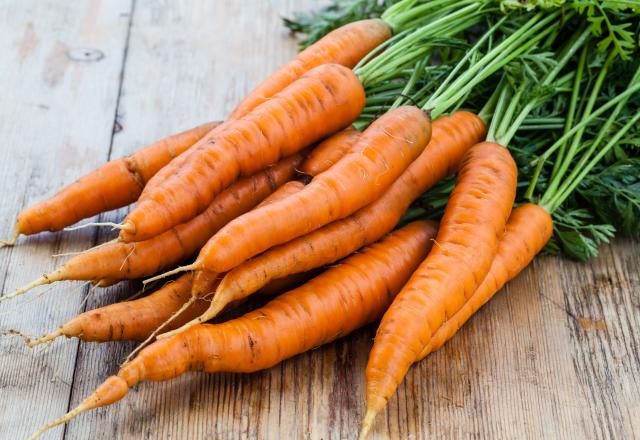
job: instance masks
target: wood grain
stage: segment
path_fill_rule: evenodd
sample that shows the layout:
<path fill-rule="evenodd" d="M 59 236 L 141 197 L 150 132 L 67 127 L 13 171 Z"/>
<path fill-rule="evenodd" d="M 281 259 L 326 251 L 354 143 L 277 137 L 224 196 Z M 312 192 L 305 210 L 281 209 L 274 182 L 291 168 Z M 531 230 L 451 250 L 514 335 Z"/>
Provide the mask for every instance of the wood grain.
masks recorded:
<path fill-rule="evenodd" d="M 0 186 L 3 190 L 0 221 L 1 235 L 9 236 L 17 213 L 23 207 L 51 194 L 59 187 L 104 162 L 108 158 L 131 5 L 130 0 L 65 2 L 55 1 L 18 0 L 3 2 L 0 12 L 0 84 L 2 90 L 0 128 Z M 28 350 L 19 338 L 1 337 L 0 342 L 0 438 L 26 438 L 36 426 L 65 413 L 70 399 L 78 343 L 58 344 L 42 354 Z M 52 269 L 60 261 L 50 258 L 52 254 L 87 248 L 95 242 L 95 231 L 86 230 L 64 234 L 44 234 L 21 242 L 19 247 L 0 250 L 0 269 L 3 293 L 16 288 Z M 77 285 L 66 283 L 51 289 L 40 299 L 33 293 L 0 306 L 0 329 L 15 328 L 32 334 L 51 329 L 72 316 L 80 309 L 84 290 Z M 64 427 L 51 431 L 47 438 L 61 438 Z"/>
<path fill-rule="evenodd" d="M 0 82 L 4 96 L 0 121 L 0 183 L 4 189 L 0 230 L 8 236 L 16 212 L 24 205 L 52 193 L 54 189 L 110 158 L 120 157 L 162 136 L 208 120 L 222 118 L 245 93 L 295 52 L 295 45 L 283 29 L 278 18 L 298 9 L 317 5 L 313 0 L 226 1 L 192 0 L 83 1 L 72 7 L 63 1 L 22 1 L 0 11 L 0 46 Z M 373 439 L 528 438 L 640 438 L 640 249 L 637 241 L 619 240 L 588 265 L 542 256 L 482 309 L 447 345 L 414 367 L 374 427 Z M 301 355 L 267 371 L 251 374 L 188 374 L 167 383 L 142 383 L 117 405 L 87 413 L 44 438 L 95 439 L 181 438 L 198 439 L 354 439 L 363 412 L 364 370 L 375 327 L 369 326 L 339 341 Z M 133 345 L 119 342 L 100 345 L 59 341 L 42 354 L 31 353 L 17 338 L 0 338 L 0 438 L 23 438 L 39 424 L 68 410 L 117 368 Z M 87 230 L 74 233 L 48 234 L 24 241 L 18 248 L 0 251 L 0 269 L 5 292 L 54 267 L 52 253 L 83 249 L 114 234 Z M 76 313 L 83 294 L 69 282 L 53 289 L 47 296 L 29 303 L 33 295 L 0 307 L 0 328 L 15 328 L 40 334 Z M 92 308 L 127 297 L 137 286 L 125 285 L 103 290 L 92 296 L 87 307 Z M 74 57 L 94 58 L 97 54 L 77 48 L 97 49 L 105 55 L 97 61 L 59 61 L 70 48 Z M 101 217 L 118 221 L 127 210 Z"/>

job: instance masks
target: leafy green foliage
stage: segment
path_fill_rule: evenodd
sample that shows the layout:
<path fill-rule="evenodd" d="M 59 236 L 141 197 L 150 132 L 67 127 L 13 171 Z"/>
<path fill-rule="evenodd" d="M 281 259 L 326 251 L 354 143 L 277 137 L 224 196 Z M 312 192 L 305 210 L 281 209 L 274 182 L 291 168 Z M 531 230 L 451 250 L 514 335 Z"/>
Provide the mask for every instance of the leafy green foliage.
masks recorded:
<path fill-rule="evenodd" d="M 636 157 L 620 161 L 609 166 L 586 179 L 577 191 L 592 208 L 601 220 L 614 225 L 625 235 L 633 237 L 640 237 L 640 158 Z"/>
<path fill-rule="evenodd" d="M 615 54 L 625 60 L 630 60 L 633 54 L 639 47 L 640 43 L 637 33 L 638 20 L 637 15 L 640 11 L 640 2 L 632 0 L 501 0 L 501 9 L 505 11 L 516 9 L 524 9 L 528 11 L 561 7 L 570 7 L 576 11 L 585 18 L 593 35 L 600 38 L 597 47 L 602 52 L 613 50 Z"/>
<path fill-rule="evenodd" d="M 333 0 L 331 4 L 317 11 L 299 13 L 295 13 L 293 19 L 283 18 L 285 26 L 294 34 L 300 33 L 307 35 L 299 43 L 300 47 L 303 49 L 314 43 L 331 31 L 347 23 L 364 19 L 378 17 L 391 5 L 398 2 L 400 0 Z"/>
<path fill-rule="evenodd" d="M 594 219 L 591 213 L 585 209 L 575 208 L 577 209 L 558 209 L 553 214 L 555 226 L 555 235 L 562 250 L 569 256 L 583 262 L 598 255 L 598 247 L 602 244 L 608 243 L 615 233 L 615 227 L 610 224 L 594 224 Z"/>

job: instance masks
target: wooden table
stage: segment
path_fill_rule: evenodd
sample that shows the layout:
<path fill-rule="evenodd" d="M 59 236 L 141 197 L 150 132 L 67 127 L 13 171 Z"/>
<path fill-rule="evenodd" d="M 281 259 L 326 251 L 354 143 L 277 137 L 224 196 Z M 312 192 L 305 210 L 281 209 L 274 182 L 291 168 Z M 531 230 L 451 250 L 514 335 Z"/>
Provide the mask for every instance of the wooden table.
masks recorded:
<path fill-rule="evenodd" d="M 4 0 L 0 9 L 0 186 L 2 190 L 0 233 L 9 236 L 16 212 L 109 159 L 120 157 L 153 140 L 204 121 L 222 118 L 252 86 L 295 53 L 295 42 L 286 35 L 279 18 L 316 3 L 312 0 L 192 0 L 186 1 L 122 0 Z M 540 258 L 466 325 L 455 339 L 413 369 L 375 425 L 373 438 L 640 438 L 640 248 L 638 242 L 618 241 L 589 264 L 577 264 L 558 258 Z M 374 331 L 371 326 L 330 345 L 299 356 L 269 370 L 254 374 L 188 374 L 166 383 L 143 383 L 117 405 L 82 415 L 67 426 L 52 430 L 44 438 L 280 439 L 299 438 L 327 439 L 354 438 L 363 412 L 364 367 Z M 0 439 L 23 439 L 41 424 L 66 412 L 112 372 L 135 345 L 127 343 L 79 344 L 73 340 L 57 342 L 43 351 L 29 351 L 18 337 L 0 337 Z M 134 287 L 122 286 L 95 292 L 85 305 L 86 285 L 63 283 L 0 305 L 0 328 L 43 334 L 81 311 L 128 297 Z M 86 249 L 114 234 L 87 230 L 22 239 L 18 247 L 0 250 L 0 273 L 3 293 L 24 284 L 65 260 L 51 255 Z M 120 220 L 125 210 L 100 217 L 106 220 Z"/>

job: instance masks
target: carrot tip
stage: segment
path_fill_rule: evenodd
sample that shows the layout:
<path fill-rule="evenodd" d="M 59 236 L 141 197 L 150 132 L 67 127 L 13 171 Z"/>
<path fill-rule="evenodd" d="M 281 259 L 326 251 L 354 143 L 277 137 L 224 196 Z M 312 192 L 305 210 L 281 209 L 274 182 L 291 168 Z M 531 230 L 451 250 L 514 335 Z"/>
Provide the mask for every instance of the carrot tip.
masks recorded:
<path fill-rule="evenodd" d="M 154 281 L 176 274 L 182 272 L 198 269 L 199 265 L 196 263 L 192 263 L 194 264 L 184 266 L 180 266 L 174 269 L 156 276 L 144 280 L 143 283 L 145 285 Z"/>
<path fill-rule="evenodd" d="M 14 246 L 17 241 L 17 240 L 20 235 L 20 231 L 16 230 L 13 235 L 10 239 L 4 239 L 0 240 L 0 248 L 5 246 L 7 247 Z"/>
<path fill-rule="evenodd" d="M 36 339 L 32 341 L 25 338 L 26 345 L 31 348 L 52 341 L 57 338 L 64 335 L 62 329 L 59 329 L 46 335 L 40 338 Z"/>
<path fill-rule="evenodd" d="M 366 412 L 361 427 L 358 438 L 358 440 L 365 440 L 372 426 L 377 413 L 375 410 L 369 408 Z"/>
<path fill-rule="evenodd" d="M 48 423 L 39 428 L 28 440 L 35 440 L 41 436 L 42 434 L 50 429 L 62 424 L 66 423 L 78 415 L 88 410 L 94 408 L 85 402 L 83 402 L 72 410 L 63 416 Z"/>
<path fill-rule="evenodd" d="M 111 244 L 119 242 L 119 238 L 116 238 L 100 244 L 85 250 L 81 251 L 62 253 L 57 254 L 53 254 L 52 257 L 57 258 L 55 257 L 71 256 L 80 255 Z"/>
<path fill-rule="evenodd" d="M 51 274 L 46 274 L 34 281 L 22 287 L 17 289 L 13 292 L 6 295 L 0 297 L 0 302 L 19 296 L 36 287 L 48 284 L 58 280 L 56 276 L 55 277 L 56 271 Z"/>
<path fill-rule="evenodd" d="M 86 223 L 81 225 L 69 227 L 64 228 L 64 231 L 72 231 L 94 226 L 101 227 L 112 227 L 113 229 L 126 230 L 130 229 L 130 224 L 121 224 L 110 222 L 92 222 Z"/>
<path fill-rule="evenodd" d="M 16 330 L 10 329 L 8 330 L 0 330 L 0 335 L 15 335 L 21 337 L 24 341 L 28 347 L 30 343 L 31 345 L 31 339 L 33 338 L 24 333 L 18 331 Z"/>
<path fill-rule="evenodd" d="M 87 398 L 83 401 L 75 408 L 63 416 L 48 423 L 37 430 L 28 440 L 35 440 L 46 431 L 54 427 L 68 422 L 83 412 L 99 407 L 109 405 L 123 398 L 128 392 L 129 386 L 125 380 L 118 376 L 111 376 L 101 385 Z"/>

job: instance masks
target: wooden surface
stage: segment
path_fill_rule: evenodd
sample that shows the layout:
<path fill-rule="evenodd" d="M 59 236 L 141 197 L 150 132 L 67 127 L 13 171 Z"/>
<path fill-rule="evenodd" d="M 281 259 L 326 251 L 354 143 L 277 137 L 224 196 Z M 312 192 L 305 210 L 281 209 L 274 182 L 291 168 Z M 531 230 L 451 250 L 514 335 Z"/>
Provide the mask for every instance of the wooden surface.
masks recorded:
<path fill-rule="evenodd" d="M 116 158 L 162 136 L 208 120 L 222 118 L 247 90 L 293 54 L 296 46 L 283 29 L 278 18 L 317 3 L 312 0 L 191 0 L 187 1 L 129 0 L 3 0 L 0 10 L 0 186 L 2 190 L 0 234 L 9 236 L 16 212 L 111 158 Z M 373 438 L 621 438 L 640 438 L 640 243 L 619 240 L 587 266 L 554 258 L 540 258 L 472 319 L 450 343 L 414 368 L 375 425 Z M 142 383 L 120 403 L 82 415 L 67 426 L 52 430 L 43 438 L 282 439 L 296 438 L 329 439 L 354 438 L 363 412 L 364 367 L 375 327 L 369 327 L 327 346 L 299 356 L 269 370 L 254 374 L 188 374 L 167 383 Z M 60 340 L 43 351 L 26 349 L 19 338 L 4 336 L 0 338 L 0 439 L 24 439 L 39 425 L 68 411 L 119 365 L 134 345 L 125 343 L 91 344 Z M 82 310 L 126 298 L 136 287 L 122 286 L 94 292 L 85 305 L 86 286 L 79 283 L 63 283 L 0 305 L 0 329 L 16 328 L 32 334 L 43 334 Z M 0 272 L 3 293 L 24 284 L 65 260 L 50 255 L 81 250 L 113 235 L 87 230 L 22 239 L 18 247 L 0 250 Z M 125 211 L 102 216 L 105 220 L 119 220 Z"/>

